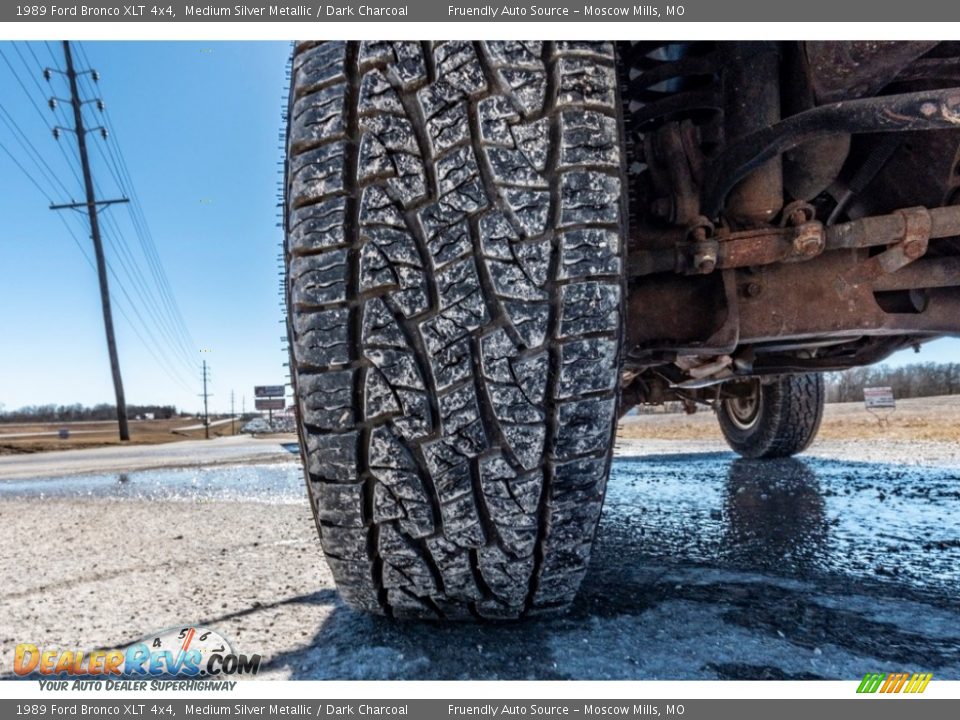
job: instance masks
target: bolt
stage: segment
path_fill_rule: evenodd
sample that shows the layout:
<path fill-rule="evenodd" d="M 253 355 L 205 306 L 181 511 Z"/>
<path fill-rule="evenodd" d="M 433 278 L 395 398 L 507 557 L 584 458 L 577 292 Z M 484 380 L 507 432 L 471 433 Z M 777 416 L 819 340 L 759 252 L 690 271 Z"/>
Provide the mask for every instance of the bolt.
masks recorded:
<path fill-rule="evenodd" d="M 699 252 L 694 255 L 693 262 L 694 269 L 703 274 L 707 274 L 713 271 L 716 266 L 716 256 L 711 252 Z"/>
<path fill-rule="evenodd" d="M 920 113 L 926 117 L 930 117 L 934 115 L 937 111 L 937 107 L 934 103 L 926 102 L 921 105 L 920 109 Z"/>
<path fill-rule="evenodd" d="M 793 241 L 793 247 L 795 253 L 805 257 L 811 257 L 818 254 L 822 248 L 820 235 L 817 231 L 799 234 Z"/>
<path fill-rule="evenodd" d="M 762 289 L 760 284 L 757 282 L 749 282 L 744 289 L 747 296 L 752 298 L 760 295 Z"/>

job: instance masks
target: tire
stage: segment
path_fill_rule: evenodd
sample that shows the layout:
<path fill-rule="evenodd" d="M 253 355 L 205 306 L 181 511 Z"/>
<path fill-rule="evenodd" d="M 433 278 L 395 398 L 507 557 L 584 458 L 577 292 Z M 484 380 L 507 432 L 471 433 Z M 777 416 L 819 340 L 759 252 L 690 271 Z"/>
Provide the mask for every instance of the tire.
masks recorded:
<path fill-rule="evenodd" d="M 343 598 L 355 608 L 398 618 L 507 619 L 562 610 L 571 602 L 585 573 L 604 495 L 616 428 L 623 314 L 623 230 L 621 137 L 612 43 L 329 42 L 297 44 L 292 63 L 285 188 L 288 325 L 301 446 L 309 494 L 324 553 Z"/>
<path fill-rule="evenodd" d="M 746 458 L 783 458 L 797 454 L 808 448 L 818 432 L 822 418 L 825 394 L 822 375 L 816 373 L 812 374 L 781 376 L 768 383 L 753 380 L 750 398 L 742 401 L 730 399 L 721 401 L 718 407 L 718 418 L 723 435 L 732 449 Z"/>

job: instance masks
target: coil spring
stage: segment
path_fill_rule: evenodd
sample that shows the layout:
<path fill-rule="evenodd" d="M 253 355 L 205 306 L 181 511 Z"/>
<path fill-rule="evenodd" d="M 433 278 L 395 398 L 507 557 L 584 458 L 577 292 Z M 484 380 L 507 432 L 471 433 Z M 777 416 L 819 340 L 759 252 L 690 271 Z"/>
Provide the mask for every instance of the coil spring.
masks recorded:
<path fill-rule="evenodd" d="M 723 96 L 719 72 L 723 65 L 720 47 L 714 42 L 658 42 L 619 42 L 618 51 L 622 101 L 624 105 L 624 124 L 630 200 L 631 228 L 639 228 L 646 219 L 652 192 L 644 146 L 644 136 L 668 122 L 689 120 L 697 126 L 701 151 L 707 157 L 722 143 L 723 121 Z"/>

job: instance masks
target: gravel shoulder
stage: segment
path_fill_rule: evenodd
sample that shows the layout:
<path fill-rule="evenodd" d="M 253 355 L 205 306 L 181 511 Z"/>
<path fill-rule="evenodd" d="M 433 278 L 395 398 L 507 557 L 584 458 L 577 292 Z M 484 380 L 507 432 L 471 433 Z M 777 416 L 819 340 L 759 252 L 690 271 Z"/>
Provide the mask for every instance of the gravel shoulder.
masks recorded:
<path fill-rule="evenodd" d="M 949 443 L 930 443 L 922 457 L 905 445 L 825 441 L 802 459 L 771 464 L 737 460 L 718 443 L 656 441 L 621 443 L 591 565 L 582 590 L 569 615 L 505 625 L 402 623 L 355 613 L 341 603 L 321 555 L 298 464 L 230 466 L 129 475 L 124 496 L 101 490 L 90 480 L 17 482 L 18 494 L 0 495 L 0 510 L 10 542 L 0 565 L 0 668 L 9 673 L 14 644 L 27 641 L 67 648 L 121 646 L 156 630 L 191 622 L 219 629 L 242 652 L 264 655 L 262 679 L 749 679 L 856 678 L 869 669 L 908 668 L 933 672 L 939 679 L 960 679 L 960 608 L 955 591 L 960 560 L 960 463 Z M 180 473 L 194 474 L 203 489 L 149 500 L 128 490 Z M 75 496 L 30 494 L 29 487 L 69 486 L 79 482 L 93 488 Z M 217 490 L 233 473 L 253 488 L 229 500 L 218 499 Z"/>

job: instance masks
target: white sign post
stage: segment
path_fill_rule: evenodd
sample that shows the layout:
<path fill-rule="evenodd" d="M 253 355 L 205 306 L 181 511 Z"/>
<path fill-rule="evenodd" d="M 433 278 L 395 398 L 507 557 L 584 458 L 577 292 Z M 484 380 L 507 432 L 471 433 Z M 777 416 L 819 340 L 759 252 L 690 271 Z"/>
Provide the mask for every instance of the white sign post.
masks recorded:
<path fill-rule="evenodd" d="M 891 387 L 868 387 L 864 389 L 864 401 L 866 410 L 877 417 L 879 424 L 882 426 L 889 424 L 889 416 L 895 411 L 896 405 L 893 391 Z"/>

